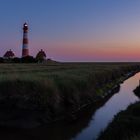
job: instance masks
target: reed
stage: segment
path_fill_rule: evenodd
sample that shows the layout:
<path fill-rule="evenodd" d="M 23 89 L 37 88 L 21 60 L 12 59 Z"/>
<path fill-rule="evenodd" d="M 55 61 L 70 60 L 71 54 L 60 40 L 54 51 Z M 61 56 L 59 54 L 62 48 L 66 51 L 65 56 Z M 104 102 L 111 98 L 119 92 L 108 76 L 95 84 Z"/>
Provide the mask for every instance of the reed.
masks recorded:
<path fill-rule="evenodd" d="M 89 103 L 93 102 L 95 99 L 103 97 L 107 91 L 120 82 L 128 73 L 140 70 L 140 63 L 58 63 L 53 65 L 43 64 L 0 64 L 0 102 L 1 106 L 0 109 L 9 109 L 9 107 L 13 109 L 24 110 L 34 110 L 46 112 L 48 116 L 52 116 L 49 118 L 57 118 L 58 116 L 62 116 L 68 114 L 77 110 L 82 106 Z"/>

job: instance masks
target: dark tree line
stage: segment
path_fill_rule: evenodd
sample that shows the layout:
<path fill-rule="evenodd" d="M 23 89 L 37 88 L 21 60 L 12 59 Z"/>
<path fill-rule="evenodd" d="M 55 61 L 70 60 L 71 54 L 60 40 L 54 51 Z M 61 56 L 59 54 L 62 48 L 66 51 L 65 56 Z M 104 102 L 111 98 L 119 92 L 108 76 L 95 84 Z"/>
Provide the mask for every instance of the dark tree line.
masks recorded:
<path fill-rule="evenodd" d="M 2 57 L 0 57 L 0 63 L 33 63 L 44 62 L 43 58 L 41 61 L 40 59 L 38 60 L 39 59 L 32 57 L 34 56 L 25 56 L 27 57 L 20 58 L 16 57 L 11 59 L 11 58 L 6 59 Z"/>

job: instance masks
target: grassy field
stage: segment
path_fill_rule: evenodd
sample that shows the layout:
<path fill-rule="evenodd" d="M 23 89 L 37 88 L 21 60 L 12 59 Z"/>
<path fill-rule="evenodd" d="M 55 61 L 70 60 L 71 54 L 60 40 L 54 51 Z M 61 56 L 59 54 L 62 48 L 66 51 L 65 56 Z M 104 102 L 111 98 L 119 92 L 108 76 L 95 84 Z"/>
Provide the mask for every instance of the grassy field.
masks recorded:
<path fill-rule="evenodd" d="M 140 69 L 140 63 L 59 63 L 54 65 L 40 64 L 0 64 L 0 110 L 29 110 L 30 112 L 35 110 L 38 111 L 42 111 L 48 118 L 46 119 L 54 120 L 58 117 L 55 116 L 63 116 L 64 112 L 68 114 L 79 109 L 82 105 L 92 102 L 101 97 L 104 96 L 105 92 L 113 87 L 114 85 L 119 83 L 126 74 Z"/>

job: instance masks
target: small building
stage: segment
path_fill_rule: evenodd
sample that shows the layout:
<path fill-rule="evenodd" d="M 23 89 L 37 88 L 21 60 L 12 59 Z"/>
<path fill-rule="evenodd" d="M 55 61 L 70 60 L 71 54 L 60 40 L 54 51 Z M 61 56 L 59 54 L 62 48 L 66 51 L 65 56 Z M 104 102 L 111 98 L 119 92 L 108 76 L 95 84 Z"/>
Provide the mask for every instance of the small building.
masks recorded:
<path fill-rule="evenodd" d="M 46 60 L 46 54 L 42 49 L 37 53 L 36 58 L 36 59 L 38 62 L 42 62 Z"/>
<path fill-rule="evenodd" d="M 5 59 L 12 59 L 16 56 L 15 55 L 13 52 L 12 50 L 11 52 L 11 49 L 5 53 L 3 57 Z"/>

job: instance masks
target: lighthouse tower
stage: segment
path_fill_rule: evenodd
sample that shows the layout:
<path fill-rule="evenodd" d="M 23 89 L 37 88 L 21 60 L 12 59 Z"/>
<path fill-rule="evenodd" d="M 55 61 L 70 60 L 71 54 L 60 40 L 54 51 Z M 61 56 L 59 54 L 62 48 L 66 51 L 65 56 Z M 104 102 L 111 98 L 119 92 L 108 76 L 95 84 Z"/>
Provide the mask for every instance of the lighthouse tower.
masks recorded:
<path fill-rule="evenodd" d="M 24 23 L 23 28 L 23 40 L 22 53 L 22 57 L 30 56 L 29 55 L 28 42 L 28 24 L 26 23 Z"/>

